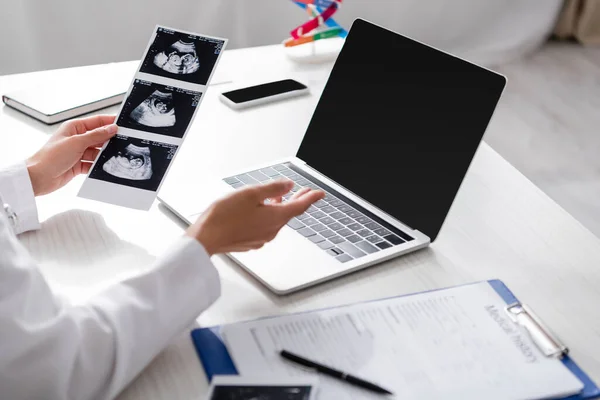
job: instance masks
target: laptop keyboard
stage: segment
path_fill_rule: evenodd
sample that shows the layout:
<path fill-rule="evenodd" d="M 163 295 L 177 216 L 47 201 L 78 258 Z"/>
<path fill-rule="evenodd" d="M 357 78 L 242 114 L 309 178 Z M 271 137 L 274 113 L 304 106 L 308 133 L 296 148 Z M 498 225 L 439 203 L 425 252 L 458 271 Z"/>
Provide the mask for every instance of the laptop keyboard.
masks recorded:
<path fill-rule="evenodd" d="M 326 194 L 325 198 L 313 204 L 305 213 L 289 221 L 288 226 L 337 260 L 343 263 L 413 240 L 410 236 L 385 222 L 362 207 L 325 185 L 319 182 L 313 177 L 291 164 L 285 163 L 230 177 L 223 180 L 235 189 L 248 185 L 263 183 L 284 177 L 294 181 L 295 185 L 291 192 L 283 197 L 283 201 L 287 201 L 293 194 L 304 187 L 323 190 Z"/>

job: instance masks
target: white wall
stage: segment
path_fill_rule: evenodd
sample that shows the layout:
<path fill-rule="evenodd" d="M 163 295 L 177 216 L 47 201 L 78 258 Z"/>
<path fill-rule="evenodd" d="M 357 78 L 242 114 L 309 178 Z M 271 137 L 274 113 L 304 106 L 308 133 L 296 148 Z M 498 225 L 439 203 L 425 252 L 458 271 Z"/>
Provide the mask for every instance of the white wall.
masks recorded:
<path fill-rule="evenodd" d="M 288 0 L 20 0 L 0 0 L 0 75 L 28 71 L 137 59 L 141 56 L 154 25 L 160 24 L 182 29 L 227 37 L 231 40 L 228 48 L 246 47 L 281 42 L 291 29 L 306 19 L 306 14 Z M 355 17 L 362 17 L 446 50 L 466 56 L 476 61 L 490 64 L 516 57 L 538 45 L 550 31 L 561 5 L 560 0 L 346 0 L 336 18 L 348 28 Z"/>

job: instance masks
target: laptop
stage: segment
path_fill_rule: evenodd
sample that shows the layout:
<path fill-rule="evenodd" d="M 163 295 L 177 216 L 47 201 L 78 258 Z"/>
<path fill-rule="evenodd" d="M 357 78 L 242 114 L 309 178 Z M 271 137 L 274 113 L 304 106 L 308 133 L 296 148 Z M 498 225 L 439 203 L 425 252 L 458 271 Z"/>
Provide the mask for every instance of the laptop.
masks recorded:
<path fill-rule="evenodd" d="M 506 83 L 504 76 L 358 18 L 353 24 L 333 68 L 296 155 L 282 162 L 266 160 L 264 164 L 223 177 L 206 185 L 203 196 L 214 200 L 226 192 L 284 177 L 296 182 L 292 193 L 303 187 L 325 190 L 326 196 L 284 227 L 273 241 L 258 250 L 228 255 L 276 294 L 287 294 L 382 262 L 424 248 L 436 239 L 492 116 Z M 159 200 L 187 222 L 192 223 L 203 209 L 189 209 L 189 198 L 184 201 L 167 193 L 159 195 Z"/>

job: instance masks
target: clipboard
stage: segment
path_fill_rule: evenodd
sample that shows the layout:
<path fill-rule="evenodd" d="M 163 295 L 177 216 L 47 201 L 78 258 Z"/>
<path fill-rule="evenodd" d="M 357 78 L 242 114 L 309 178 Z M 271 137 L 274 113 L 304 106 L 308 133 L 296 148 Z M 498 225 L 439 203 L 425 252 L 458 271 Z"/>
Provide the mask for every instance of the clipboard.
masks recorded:
<path fill-rule="evenodd" d="M 487 282 L 507 304 L 505 311 L 515 324 L 519 324 L 525 328 L 538 348 L 548 357 L 559 357 L 562 362 L 585 386 L 579 394 L 563 398 L 567 400 L 590 399 L 600 397 L 600 389 L 589 377 L 572 359 L 568 354 L 568 349 L 543 323 L 527 305 L 520 303 L 516 297 L 501 280 L 489 280 Z M 238 375 L 238 372 L 226 346 L 223 341 L 220 332 L 221 326 L 195 329 L 190 334 L 202 365 L 209 380 L 216 375 Z M 415 295 L 420 293 L 410 293 L 399 297 Z M 450 288 L 434 289 L 433 292 Z M 311 310 L 303 313 L 309 313 L 319 310 Z M 375 302 L 385 299 L 371 300 Z M 268 319 L 277 317 L 264 317 Z M 481 282 L 470 283 L 476 284 Z"/>

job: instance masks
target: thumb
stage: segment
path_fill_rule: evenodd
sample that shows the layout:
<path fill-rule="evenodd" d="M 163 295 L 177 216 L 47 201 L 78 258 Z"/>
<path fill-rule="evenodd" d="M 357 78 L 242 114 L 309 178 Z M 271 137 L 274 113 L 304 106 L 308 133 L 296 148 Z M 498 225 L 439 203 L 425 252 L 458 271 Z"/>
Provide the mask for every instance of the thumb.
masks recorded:
<path fill-rule="evenodd" d="M 116 124 L 110 124 L 94 129 L 83 134 L 76 136 L 81 142 L 84 148 L 101 145 L 102 144 L 114 136 L 117 132 L 118 128 Z"/>
<path fill-rule="evenodd" d="M 294 182 L 290 180 L 286 179 L 280 179 L 266 184 L 255 186 L 255 192 L 259 202 L 261 202 L 268 198 L 279 197 L 284 195 L 288 193 L 294 186 Z"/>

